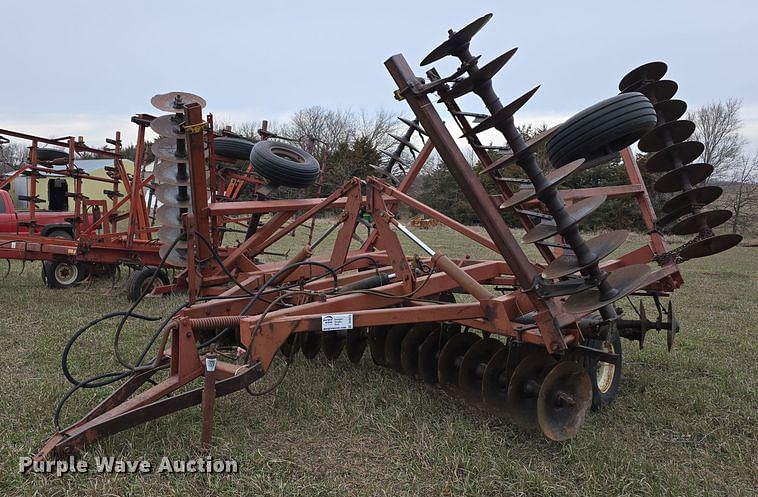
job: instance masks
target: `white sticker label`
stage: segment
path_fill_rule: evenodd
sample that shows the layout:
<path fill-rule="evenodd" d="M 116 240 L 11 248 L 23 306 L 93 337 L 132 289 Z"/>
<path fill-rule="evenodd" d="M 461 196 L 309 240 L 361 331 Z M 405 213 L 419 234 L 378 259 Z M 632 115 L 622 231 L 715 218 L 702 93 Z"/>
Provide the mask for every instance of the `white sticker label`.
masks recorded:
<path fill-rule="evenodd" d="M 328 314 L 322 316 L 322 331 L 348 330 L 353 328 L 353 314 Z"/>
<path fill-rule="evenodd" d="M 215 371 L 217 362 L 217 358 L 214 358 L 206 357 L 206 370 L 210 372 Z"/>

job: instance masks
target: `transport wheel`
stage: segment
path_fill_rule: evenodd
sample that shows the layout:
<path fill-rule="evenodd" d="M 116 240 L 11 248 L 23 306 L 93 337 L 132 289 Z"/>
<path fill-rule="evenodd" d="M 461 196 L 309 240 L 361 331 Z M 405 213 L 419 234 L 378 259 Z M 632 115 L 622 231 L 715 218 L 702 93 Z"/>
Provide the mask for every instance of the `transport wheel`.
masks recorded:
<path fill-rule="evenodd" d="M 79 264 L 63 261 L 43 261 L 43 280 L 49 288 L 68 288 L 80 281 L 86 276 L 86 271 L 82 270 Z"/>
<path fill-rule="evenodd" d="M 215 154 L 223 157 L 245 161 L 249 159 L 252 149 L 255 144 L 254 142 L 243 138 L 227 137 L 220 137 L 213 140 Z"/>
<path fill-rule="evenodd" d="M 249 159 L 255 171 L 274 185 L 296 188 L 305 188 L 311 185 L 318 179 L 320 172 L 320 167 L 316 159 L 302 149 L 286 143 L 266 140 L 255 144 L 250 153 Z"/>
<path fill-rule="evenodd" d="M 70 240 L 74 239 L 70 232 L 64 230 L 56 229 L 58 230 L 53 230 L 46 235 L 46 236 L 54 238 L 66 239 Z"/>
<path fill-rule="evenodd" d="M 144 267 L 131 273 L 127 282 L 127 297 L 129 301 L 134 302 L 138 300 L 144 295 L 151 293 L 155 287 L 170 284 L 169 276 L 162 270 L 158 271 L 157 267 Z M 157 272 L 157 276 L 151 286 L 151 280 Z"/>
<path fill-rule="evenodd" d="M 602 101 L 578 113 L 563 123 L 546 144 L 547 155 L 553 167 L 557 168 L 581 158 L 588 162 L 619 151 L 639 140 L 642 136 L 655 127 L 657 120 L 655 109 L 646 96 L 637 92 L 621 94 Z"/>
<path fill-rule="evenodd" d="M 596 411 L 608 405 L 613 401 L 617 394 L 619 389 L 622 369 L 621 364 L 622 353 L 621 340 L 620 336 L 616 334 L 615 338 L 610 341 L 592 339 L 588 340 L 588 346 L 608 352 L 617 354 L 620 362 L 616 365 L 595 359 L 589 361 L 589 365 L 587 369 L 592 383 L 592 410 Z"/>

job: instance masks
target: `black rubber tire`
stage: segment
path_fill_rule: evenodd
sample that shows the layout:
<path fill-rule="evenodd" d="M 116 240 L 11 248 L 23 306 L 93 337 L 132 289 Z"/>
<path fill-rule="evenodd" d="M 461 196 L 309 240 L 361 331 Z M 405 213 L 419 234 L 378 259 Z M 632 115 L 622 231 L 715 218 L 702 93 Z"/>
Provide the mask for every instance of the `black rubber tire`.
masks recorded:
<path fill-rule="evenodd" d="M 146 290 L 145 286 L 157 271 L 158 275 L 155 281 L 160 285 L 168 285 L 170 282 L 169 278 L 166 272 L 155 267 L 144 267 L 131 273 L 127 283 L 127 297 L 130 302 L 136 302 Z"/>
<path fill-rule="evenodd" d="M 58 159 L 68 158 L 70 154 L 66 151 L 56 149 L 46 148 L 37 148 L 37 159 L 40 161 L 48 161 Z"/>
<path fill-rule="evenodd" d="M 55 238 L 73 240 L 73 235 L 68 231 L 61 229 L 54 229 L 49 232 L 44 236 Z"/>
<path fill-rule="evenodd" d="M 42 277 L 43 281 L 48 288 L 59 289 L 71 288 L 88 276 L 86 268 L 83 264 L 70 263 L 63 261 L 43 261 L 43 266 Z M 68 280 L 62 280 L 57 276 L 58 268 L 63 265 L 69 265 L 76 273 L 75 277 Z"/>
<path fill-rule="evenodd" d="M 305 188 L 311 185 L 318 179 L 320 172 L 320 167 L 317 160 L 299 147 L 277 141 L 265 140 L 255 144 L 249 157 L 255 171 L 274 185 L 295 188 Z"/>
<path fill-rule="evenodd" d="M 589 360 L 587 370 L 591 380 L 593 392 L 591 410 L 596 411 L 610 404 L 615 398 L 619 390 L 622 371 L 622 357 L 621 338 L 617 333 L 615 337 L 611 342 L 612 351 L 619 355 L 619 361 L 614 370 L 610 385 L 602 391 L 599 386 L 597 372 L 598 360 Z M 604 341 L 597 339 L 590 339 L 586 342 L 589 347 L 603 349 Z"/>
<path fill-rule="evenodd" d="M 569 118 L 549 140 L 546 145 L 546 152 L 553 167 L 557 168 L 581 158 L 590 161 L 617 152 L 634 143 L 657 124 L 657 115 L 651 102 L 642 93 L 630 92 L 611 97 L 580 112 Z"/>
<path fill-rule="evenodd" d="M 226 137 L 220 137 L 213 140 L 215 154 L 219 156 L 233 159 L 247 161 L 256 142 L 242 138 Z"/>

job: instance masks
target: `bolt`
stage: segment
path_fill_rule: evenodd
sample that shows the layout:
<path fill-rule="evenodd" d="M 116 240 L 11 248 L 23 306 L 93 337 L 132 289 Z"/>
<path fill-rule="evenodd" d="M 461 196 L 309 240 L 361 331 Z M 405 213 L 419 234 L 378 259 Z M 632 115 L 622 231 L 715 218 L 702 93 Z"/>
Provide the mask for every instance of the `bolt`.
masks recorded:
<path fill-rule="evenodd" d="M 562 391 L 555 394 L 555 405 L 563 407 L 574 407 L 576 403 L 572 396 Z"/>

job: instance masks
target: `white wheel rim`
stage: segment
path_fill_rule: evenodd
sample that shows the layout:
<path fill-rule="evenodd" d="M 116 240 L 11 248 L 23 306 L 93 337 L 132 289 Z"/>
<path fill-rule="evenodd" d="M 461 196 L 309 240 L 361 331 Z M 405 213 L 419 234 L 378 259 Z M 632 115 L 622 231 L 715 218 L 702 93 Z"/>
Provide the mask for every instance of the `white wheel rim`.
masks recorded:
<path fill-rule="evenodd" d="M 55 268 L 54 273 L 54 277 L 57 283 L 67 286 L 72 284 L 76 282 L 78 277 L 78 268 L 76 265 L 68 263 L 59 263 Z"/>
<path fill-rule="evenodd" d="M 599 361 L 596 366 L 595 374 L 597 387 L 600 392 L 604 394 L 611 390 L 613 383 L 615 374 L 616 366 L 615 364 L 601 361 Z M 606 352 L 611 353 L 615 352 L 612 344 L 608 342 L 603 342 L 601 349 Z"/>

